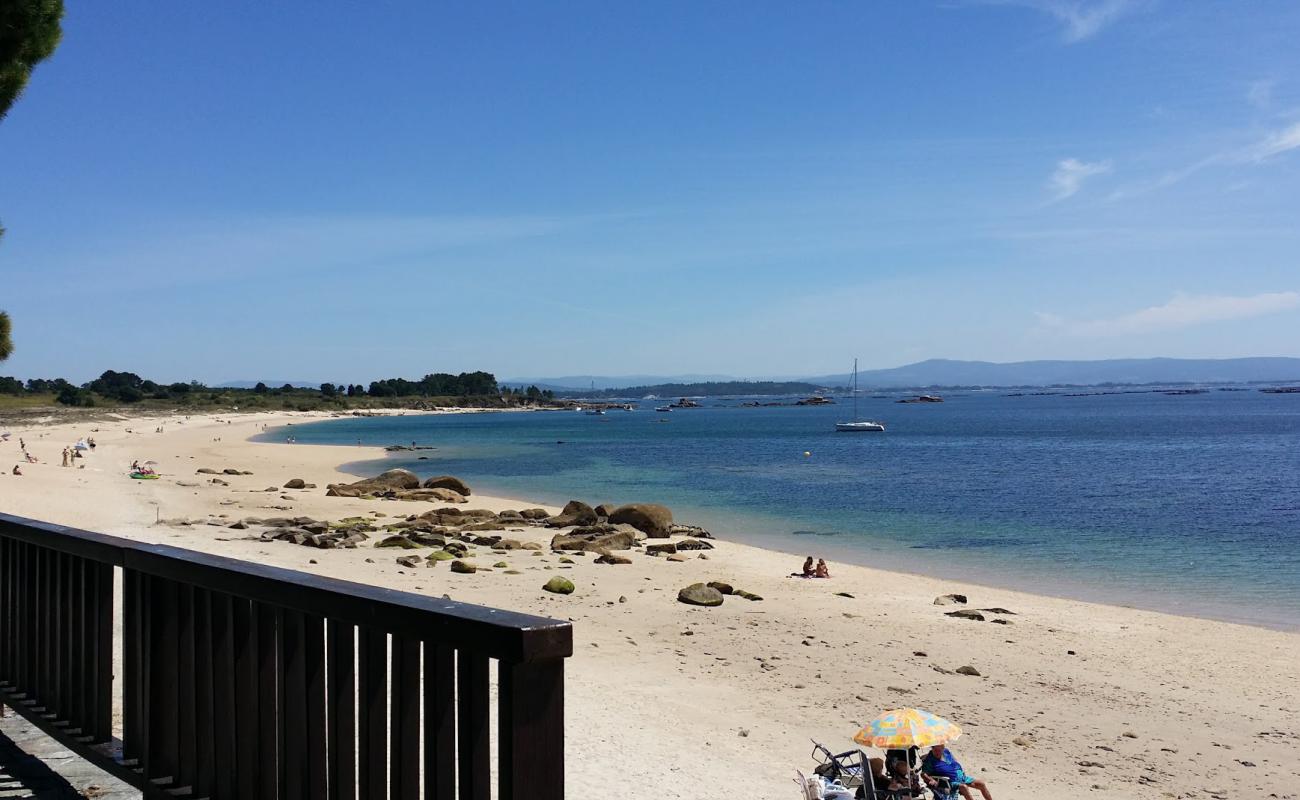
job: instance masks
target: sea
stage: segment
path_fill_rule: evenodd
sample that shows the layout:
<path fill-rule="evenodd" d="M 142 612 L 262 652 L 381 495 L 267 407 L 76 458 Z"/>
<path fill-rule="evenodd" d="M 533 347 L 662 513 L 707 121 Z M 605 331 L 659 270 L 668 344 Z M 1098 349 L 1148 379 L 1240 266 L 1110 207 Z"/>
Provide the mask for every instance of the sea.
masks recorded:
<path fill-rule="evenodd" d="M 1272 394 L 1241 388 L 1190 394 L 1149 391 L 954 392 L 941 403 L 898 403 L 899 394 L 860 397 L 860 414 L 888 426 L 885 433 L 836 433 L 833 424 L 852 417 L 851 398 L 829 406 L 793 406 L 794 398 L 704 398 L 701 407 L 655 412 L 662 400 L 641 400 L 637 410 L 591 415 L 573 411 L 350 417 L 291 426 L 264 434 L 266 439 L 311 444 L 417 445 L 434 449 L 392 452 L 380 460 L 361 460 L 344 468 L 363 476 L 400 466 L 422 475 L 454 474 L 479 491 L 559 505 L 573 498 L 589 503 L 660 502 L 671 507 L 678 522 L 704 526 L 720 537 L 791 553 L 792 571 L 808 556 L 1071 598 L 1300 631 L 1300 394 Z"/>

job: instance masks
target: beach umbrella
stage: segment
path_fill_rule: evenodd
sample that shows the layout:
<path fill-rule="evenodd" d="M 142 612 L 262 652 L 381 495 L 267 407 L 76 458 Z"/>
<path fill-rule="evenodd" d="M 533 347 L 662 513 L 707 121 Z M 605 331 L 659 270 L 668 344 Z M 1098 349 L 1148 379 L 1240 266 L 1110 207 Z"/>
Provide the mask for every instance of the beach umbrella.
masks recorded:
<path fill-rule="evenodd" d="M 904 749 L 912 747 L 922 748 L 952 741 L 961 735 L 960 726 L 926 711 L 912 708 L 885 711 L 870 722 L 852 738 L 857 744 L 884 749 Z"/>

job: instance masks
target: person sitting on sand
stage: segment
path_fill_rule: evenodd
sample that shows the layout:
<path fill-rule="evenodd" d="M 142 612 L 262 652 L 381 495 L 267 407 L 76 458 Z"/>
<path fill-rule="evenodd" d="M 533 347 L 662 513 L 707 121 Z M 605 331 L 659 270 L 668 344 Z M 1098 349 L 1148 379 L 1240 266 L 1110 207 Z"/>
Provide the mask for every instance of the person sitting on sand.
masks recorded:
<path fill-rule="evenodd" d="M 889 762 L 888 773 L 888 783 L 883 790 L 903 796 L 924 797 L 928 787 L 933 787 L 935 781 L 922 773 L 912 771 L 905 759 L 896 759 Z"/>
<path fill-rule="evenodd" d="M 815 576 L 814 561 L 813 557 L 809 556 L 805 561 L 802 568 L 802 572 L 791 573 L 790 577 L 810 578 Z"/>
<path fill-rule="evenodd" d="M 814 573 L 814 577 L 819 578 L 830 578 L 828 567 L 824 559 L 819 559 Z"/>
<path fill-rule="evenodd" d="M 973 778 L 967 775 L 961 766 L 943 744 L 934 746 L 922 761 L 922 772 L 933 778 L 946 778 L 961 794 L 964 800 L 972 800 L 971 786 L 979 791 L 985 800 L 991 800 L 991 795 L 984 781 Z"/>

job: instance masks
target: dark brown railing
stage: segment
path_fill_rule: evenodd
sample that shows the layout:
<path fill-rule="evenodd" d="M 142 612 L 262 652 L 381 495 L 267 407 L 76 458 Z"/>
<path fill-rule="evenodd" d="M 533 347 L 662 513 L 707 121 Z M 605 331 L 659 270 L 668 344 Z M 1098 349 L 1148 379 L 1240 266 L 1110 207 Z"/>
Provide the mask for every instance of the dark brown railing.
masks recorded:
<path fill-rule="evenodd" d="M 342 581 L 165 546 L 146 544 L 0 514 L 0 700 L 83 757 L 142 790 L 145 796 L 261 800 L 488 800 L 495 770 L 500 800 L 562 800 L 564 795 L 563 660 L 572 654 L 572 629 L 564 622 Z M 490 677 L 493 660 L 497 675 L 495 764 L 492 751 Z M 120 647 L 122 674 L 113 675 L 114 649 Z"/>

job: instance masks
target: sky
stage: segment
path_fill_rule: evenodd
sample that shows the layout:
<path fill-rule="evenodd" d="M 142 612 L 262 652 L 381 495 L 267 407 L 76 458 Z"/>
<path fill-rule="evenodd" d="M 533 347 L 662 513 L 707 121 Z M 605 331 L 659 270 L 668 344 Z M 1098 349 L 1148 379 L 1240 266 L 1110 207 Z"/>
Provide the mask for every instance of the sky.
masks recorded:
<path fill-rule="evenodd" d="M 501 377 L 588 374 L 818 375 L 943 358 L 1009 361 L 1048 358 L 1300 356 L 1300 4 L 1283 0 L 1219 3 L 1166 0 L 905 0 L 858 2 L 353 2 L 92 3 L 69 1 L 62 42 L 0 127 L 0 307 L 12 315 L 17 349 L 0 374 L 85 380 L 111 368 L 166 381 L 302 380 L 344 382 L 484 369 Z"/>

